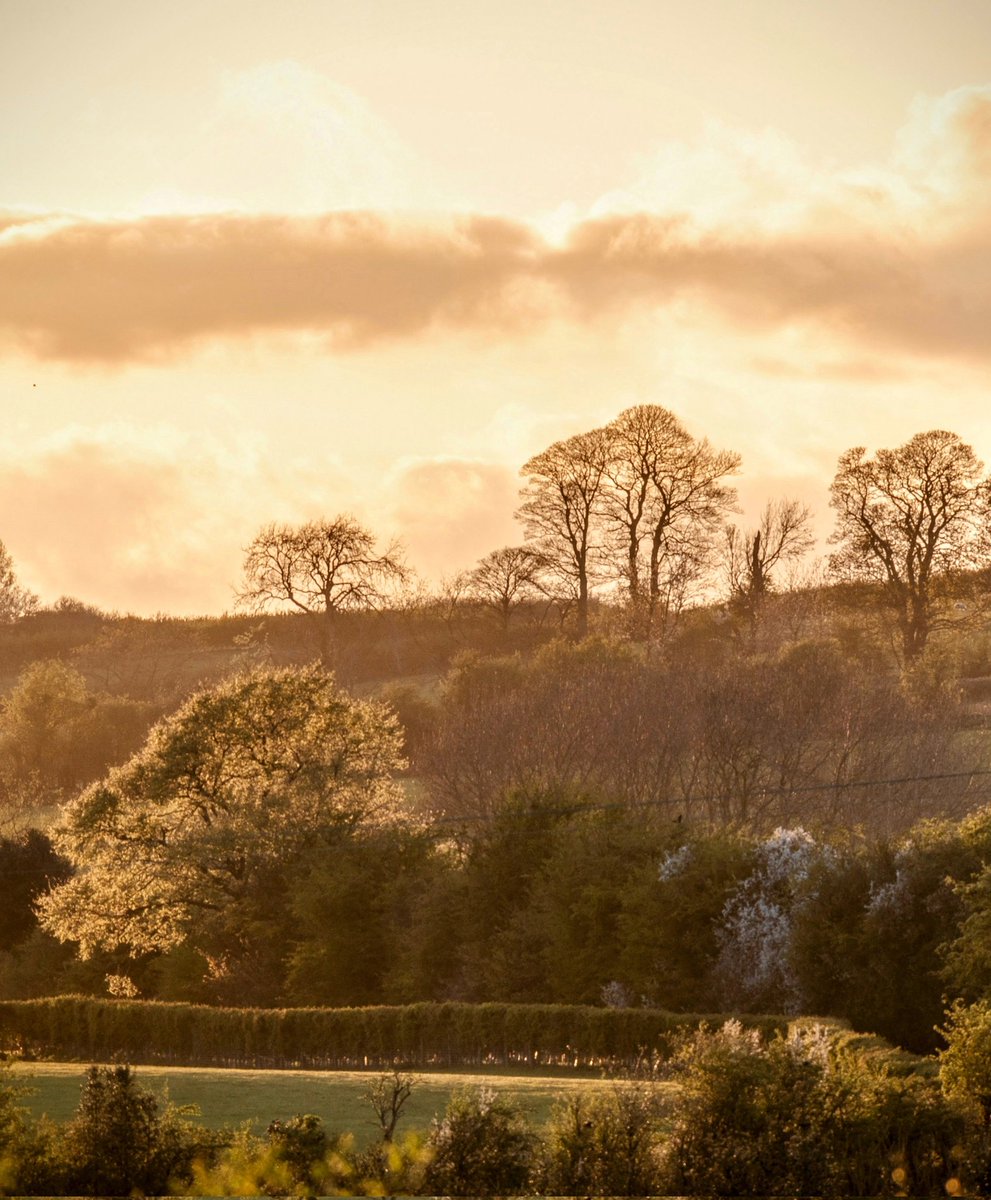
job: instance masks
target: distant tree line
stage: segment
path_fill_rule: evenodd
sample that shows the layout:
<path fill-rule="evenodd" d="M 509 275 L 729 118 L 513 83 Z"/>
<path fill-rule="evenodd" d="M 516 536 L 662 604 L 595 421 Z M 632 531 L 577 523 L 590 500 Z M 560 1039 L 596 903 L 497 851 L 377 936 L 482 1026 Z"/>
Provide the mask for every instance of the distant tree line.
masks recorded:
<path fill-rule="evenodd" d="M 596 743 L 594 723 L 569 737 L 565 718 L 593 722 L 602 708 L 580 694 L 553 708 L 569 679 L 609 696 L 633 696 L 618 725 L 655 710 L 625 655 L 596 642 L 556 648 L 525 694 L 501 662 L 461 671 L 451 686 L 465 726 L 474 703 L 504 697 L 526 729 L 548 741 L 513 766 L 531 777 L 499 777 L 499 762 L 483 755 L 462 779 L 487 788 L 468 806 L 425 812 L 402 787 L 399 726 L 385 705 L 348 698 L 319 670 L 256 669 L 196 696 L 156 726 L 143 749 L 71 800 L 49 836 L 36 831 L 0 840 L 2 992 L 9 997 L 75 992 L 241 1004 L 347 1005 L 442 1000 L 652 1006 L 684 1011 L 807 1011 L 843 1017 L 912 1048 L 929 1049 L 945 995 L 973 1000 L 991 995 L 984 945 L 991 912 L 991 807 L 905 826 L 908 814 L 946 805 L 948 781 L 959 789 L 983 781 L 971 772 L 951 781 L 927 779 L 928 748 L 940 747 L 901 691 L 864 697 L 842 672 L 831 701 L 843 714 L 835 729 L 812 737 L 798 711 L 793 740 L 775 735 L 834 659 L 803 650 L 808 672 L 766 724 L 741 718 L 750 738 L 719 767 L 725 787 L 694 808 L 664 799 L 663 771 L 713 771 L 715 747 L 699 742 L 703 765 L 679 764 L 676 744 L 643 764 L 654 727 L 642 729 L 645 750 L 609 766 L 608 737 Z M 826 766 L 822 788 L 791 782 L 770 800 L 771 783 L 743 787 L 756 762 L 776 781 L 783 761 Z M 836 766 L 865 755 L 860 767 L 886 773 L 870 788 L 833 786 Z M 862 713 L 885 705 L 889 724 L 848 733 Z M 756 692 L 759 713 L 785 681 Z M 490 711 L 477 728 L 501 737 Z M 957 808 L 972 808 L 977 795 L 963 791 Z"/>
<path fill-rule="evenodd" d="M 527 543 L 493 551 L 452 584 L 453 589 L 491 606 L 506 630 L 514 604 L 543 595 L 568 611 L 571 631 L 579 640 L 588 634 L 593 597 L 604 598 L 623 614 L 624 629 L 635 640 L 664 639 L 688 607 L 719 596 L 744 613 L 753 631 L 767 597 L 779 586 L 781 569 L 800 560 L 812 547 L 810 508 L 791 499 L 769 499 L 753 529 L 741 529 L 728 519 L 736 510 L 736 492 L 726 481 L 740 469 L 740 457 L 692 436 L 669 410 L 655 404 L 628 408 L 607 425 L 555 443 L 523 464 L 520 518 Z M 836 519 L 830 568 L 835 579 L 874 582 L 897 636 L 902 663 L 912 666 L 925 651 L 932 633 L 987 614 L 987 580 L 974 575 L 991 566 L 991 486 L 971 447 L 949 431 L 933 430 L 869 459 L 861 446 L 841 455 L 830 493 Z M 380 605 L 411 579 L 396 543 L 377 554 L 372 535 L 348 516 L 298 526 L 266 526 L 248 548 L 239 599 L 253 606 L 292 608 L 319 618 L 322 661 L 332 663 L 334 617 L 344 609 Z"/>

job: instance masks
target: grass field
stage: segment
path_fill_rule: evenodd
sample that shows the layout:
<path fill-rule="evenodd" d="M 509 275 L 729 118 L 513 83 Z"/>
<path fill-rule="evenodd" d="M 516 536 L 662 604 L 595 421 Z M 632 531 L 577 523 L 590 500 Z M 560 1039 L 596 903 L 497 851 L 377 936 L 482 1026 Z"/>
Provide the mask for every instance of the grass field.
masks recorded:
<path fill-rule="evenodd" d="M 379 1073 L 373 1072 L 246 1070 L 168 1067 L 142 1067 L 134 1069 L 139 1082 L 160 1096 L 166 1095 L 177 1105 L 196 1105 L 201 1114 L 198 1119 L 208 1127 L 235 1126 L 253 1120 L 256 1132 L 262 1132 L 271 1120 L 288 1118 L 298 1113 L 312 1113 L 322 1118 L 329 1132 L 352 1132 L 360 1145 L 373 1139 L 378 1129 L 371 1108 L 361 1097 Z M 544 1123 L 556 1099 L 574 1092 L 613 1087 L 612 1081 L 587 1076 L 436 1073 L 416 1074 L 418 1081 L 403 1114 L 399 1132 L 426 1128 L 434 1116 L 442 1112 L 452 1091 L 459 1087 L 484 1085 L 519 1103 L 535 1126 Z M 58 1122 L 70 1118 L 78 1103 L 86 1068 L 79 1064 L 29 1063 L 15 1066 L 16 1079 L 32 1089 L 21 1101 L 36 1117 L 45 1114 Z"/>

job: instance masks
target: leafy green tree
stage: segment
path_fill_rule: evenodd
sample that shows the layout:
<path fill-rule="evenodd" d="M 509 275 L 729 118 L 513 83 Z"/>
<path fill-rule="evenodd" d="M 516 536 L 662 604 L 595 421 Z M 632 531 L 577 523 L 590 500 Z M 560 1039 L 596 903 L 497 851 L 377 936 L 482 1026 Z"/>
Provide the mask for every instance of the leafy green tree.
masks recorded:
<path fill-rule="evenodd" d="M 492 819 L 476 831 L 463 859 L 459 930 L 461 978 L 469 999 L 481 1001 L 493 999 L 517 1002 L 535 1002 L 547 999 L 549 993 L 543 931 L 532 919 L 534 902 L 542 886 L 542 873 L 552 852 L 557 830 L 567 821 L 569 811 L 582 802 L 574 793 L 546 791 L 529 797 L 515 792 L 504 799 L 502 808 Z"/>
<path fill-rule="evenodd" d="M 36 660 L 25 669 L 0 707 L 0 818 L 14 824 L 39 809 L 52 807 L 132 754 L 141 743 L 157 710 L 149 704 L 92 693 L 79 671 L 57 659 Z"/>
<path fill-rule="evenodd" d="M 623 910 L 618 923 L 621 949 L 619 977 L 636 996 L 644 995 L 657 1005 L 681 1011 L 712 1011 L 717 1007 L 718 989 L 714 973 L 719 954 L 718 921 L 729 899 L 741 880 L 750 873 L 754 852 L 751 841 L 732 831 L 717 831 L 708 835 L 683 831 L 676 829 L 677 840 L 670 850 L 631 873 L 623 897 Z"/>
<path fill-rule="evenodd" d="M 135 953 L 162 952 L 185 943 L 202 952 L 215 975 L 222 978 L 239 952 L 282 952 L 271 944 L 271 922 L 299 859 L 321 846 L 329 849 L 356 828 L 393 823 L 401 817 L 401 794 L 391 775 L 401 766 L 396 720 L 376 703 L 356 701 L 336 689 L 331 678 L 316 669 L 251 671 L 198 694 L 153 729 L 142 751 L 70 802 L 54 832 L 57 848 L 84 871 L 40 900 L 41 923 L 59 938 L 77 941 L 84 957 L 99 949 L 123 948 Z"/>
<path fill-rule="evenodd" d="M 792 907 L 789 965 L 795 976 L 804 1011 L 846 1018 L 857 1029 L 878 1029 L 878 982 L 874 977 L 874 962 L 878 948 L 868 930 L 873 897 L 894 879 L 896 846 L 886 839 L 873 842 L 856 841 L 831 847 L 831 854 L 820 856 L 811 868 L 801 892 L 801 899 Z"/>
<path fill-rule="evenodd" d="M 290 884 L 289 898 L 294 916 L 291 935 L 294 944 L 288 962 L 286 993 L 294 1003 L 338 1006 L 371 1004 L 423 997 L 406 995 L 401 965 L 419 898 L 435 877 L 435 841 L 417 829 L 393 826 L 363 829 L 337 841 L 332 856 L 323 846 L 301 859 L 296 877 Z"/>
<path fill-rule="evenodd" d="M 861 964 L 857 986 L 861 997 L 854 1009 L 843 1015 L 900 1045 L 918 1052 L 931 1052 L 935 1045 L 934 1029 L 942 1016 L 946 985 L 941 973 L 940 947 L 952 939 L 960 923 L 963 909 L 956 881 L 971 878 L 980 867 L 981 851 L 955 823 L 930 821 L 918 824 L 896 849 L 891 873 L 874 884 L 856 935 L 861 944 L 852 961 Z"/>
<path fill-rule="evenodd" d="M 35 900 L 53 883 L 66 882 L 72 873 L 71 865 L 56 853 L 48 836 L 40 830 L 32 829 L 12 838 L 0 838 L 0 951 L 7 951 L 21 943 L 38 927 L 33 905 Z"/>
<path fill-rule="evenodd" d="M 629 895 L 631 879 L 656 866 L 674 846 L 680 828 L 673 821 L 637 810 L 591 808 L 575 812 L 552 831 L 550 853 L 533 885 L 531 902 L 520 919 L 538 938 L 546 981 L 544 999 L 564 1003 L 599 1004 L 604 988 L 614 982 L 632 996 L 642 996 L 625 976 L 625 934 L 629 933 Z"/>

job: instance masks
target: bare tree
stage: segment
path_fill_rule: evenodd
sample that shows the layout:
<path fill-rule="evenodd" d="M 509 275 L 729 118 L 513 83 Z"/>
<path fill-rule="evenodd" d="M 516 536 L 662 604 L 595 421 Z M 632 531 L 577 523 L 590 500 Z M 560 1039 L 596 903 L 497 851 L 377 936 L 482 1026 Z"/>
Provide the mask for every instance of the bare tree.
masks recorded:
<path fill-rule="evenodd" d="M 11 556 L 2 542 L 0 542 L 0 623 L 10 623 L 36 610 L 38 603 L 37 596 L 17 583 Z"/>
<path fill-rule="evenodd" d="M 903 660 L 909 666 L 923 653 L 932 632 L 960 620 L 960 578 L 988 562 L 986 535 L 990 483 L 982 477 L 983 467 L 972 448 L 951 432 L 935 430 L 918 434 L 899 448 L 879 450 L 873 459 L 866 458 L 864 447 L 856 447 L 841 456 L 831 492 L 838 525 L 830 540 L 839 546 L 830 563 L 839 576 L 879 583 L 899 633 Z"/>
<path fill-rule="evenodd" d="M 609 452 L 609 437 L 605 429 L 596 429 L 555 443 L 523 465 L 521 473 L 528 480 L 521 494 L 524 501 L 518 513 L 535 549 L 546 558 L 548 574 L 556 579 L 576 602 L 578 637 L 584 637 L 588 630 L 589 599 L 596 560 L 594 529 L 601 494 L 605 483 Z"/>
<path fill-rule="evenodd" d="M 373 1080 L 362 1097 L 371 1105 L 382 1132 L 382 1141 L 389 1144 L 392 1140 L 403 1109 L 419 1081 L 416 1076 L 395 1068 L 391 1072 L 380 1075 Z"/>
<path fill-rule="evenodd" d="M 533 599 L 545 593 L 542 578 L 548 567 L 546 556 L 526 546 L 508 546 L 491 552 L 480 560 L 472 570 L 465 574 L 466 594 L 494 609 L 498 616 L 504 633 L 508 630 L 513 607 L 524 600 Z"/>
<path fill-rule="evenodd" d="M 332 664 L 335 620 L 340 611 L 373 608 L 383 604 L 393 589 L 403 584 L 409 577 L 398 542 L 390 544 L 383 553 L 375 553 L 375 537 L 347 513 L 332 520 L 318 520 L 295 526 L 270 524 L 262 529 L 245 551 L 244 584 L 237 592 L 238 603 L 260 610 L 271 606 L 292 609 L 314 616 L 319 622 L 321 658 L 325 666 Z"/>
<path fill-rule="evenodd" d="M 812 514 L 810 508 L 790 498 L 767 502 L 760 515 L 757 527 L 744 530 L 734 525 L 726 526 L 725 565 L 731 600 L 747 617 L 752 633 L 755 628 L 765 601 L 774 586 L 773 573 L 779 566 L 795 562 L 812 548 L 814 539 L 811 529 Z"/>
<path fill-rule="evenodd" d="M 693 438 L 670 411 L 658 405 L 638 405 L 624 411 L 606 428 L 609 441 L 607 485 L 602 494 L 602 513 L 620 563 L 618 574 L 625 580 L 636 627 L 642 635 L 649 632 L 658 608 L 663 608 L 669 599 L 684 601 L 686 587 L 703 576 L 711 558 L 709 551 L 714 533 L 736 502 L 735 492 L 722 481 L 739 468 L 740 458 L 735 453 L 716 451 L 706 441 Z"/>

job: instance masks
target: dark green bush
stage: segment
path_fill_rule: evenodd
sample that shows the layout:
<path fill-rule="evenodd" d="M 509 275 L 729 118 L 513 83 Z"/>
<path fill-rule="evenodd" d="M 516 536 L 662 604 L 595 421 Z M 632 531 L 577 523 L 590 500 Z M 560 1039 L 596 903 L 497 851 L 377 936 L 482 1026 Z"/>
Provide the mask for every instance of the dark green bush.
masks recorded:
<path fill-rule="evenodd" d="M 971 1184 L 985 1194 L 991 1191 L 991 1003 L 984 1001 L 969 1006 L 959 1002 L 946 1014 L 946 1023 L 941 1032 L 947 1046 L 940 1054 L 940 1081 L 944 1095 L 961 1106 L 968 1117 L 968 1132 L 964 1147 L 965 1176 Z"/>
<path fill-rule="evenodd" d="M 330 1146 L 329 1140 L 320 1118 L 312 1114 L 298 1114 L 287 1120 L 271 1122 L 267 1130 L 269 1141 L 281 1160 L 287 1164 L 294 1183 L 308 1190 L 316 1189 L 315 1167 L 321 1164 Z"/>
<path fill-rule="evenodd" d="M 93 1066 L 88 1070 L 78 1111 L 64 1129 L 58 1146 L 63 1186 L 67 1194 L 102 1196 L 128 1196 L 136 1192 L 154 1195 L 167 1193 L 173 1183 L 188 1180 L 197 1142 L 191 1130 L 171 1107 L 160 1113 L 157 1098 L 140 1087 L 128 1066 L 102 1068 Z"/>

